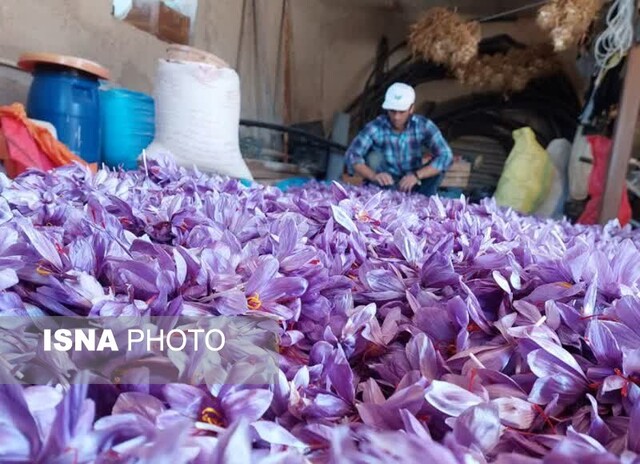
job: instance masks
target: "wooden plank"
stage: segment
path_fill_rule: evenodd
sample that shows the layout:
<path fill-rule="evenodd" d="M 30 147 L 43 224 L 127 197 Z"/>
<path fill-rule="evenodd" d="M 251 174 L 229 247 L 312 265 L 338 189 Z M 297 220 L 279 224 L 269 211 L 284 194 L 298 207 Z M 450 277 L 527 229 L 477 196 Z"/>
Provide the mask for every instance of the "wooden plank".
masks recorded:
<path fill-rule="evenodd" d="M 468 178 L 462 179 L 450 179 L 444 178 L 439 187 L 448 188 L 454 187 L 459 188 L 464 188 L 468 187 L 469 183 L 469 179 Z"/>
<path fill-rule="evenodd" d="M 251 171 L 255 170 L 258 171 L 269 171 L 277 173 L 281 173 L 300 174 L 301 170 L 297 165 L 293 164 L 262 160 L 252 159 L 245 159 L 246 164 Z"/>
<path fill-rule="evenodd" d="M 467 173 L 467 174 L 471 172 L 471 164 L 469 163 L 454 163 L 447 172 L 450 173 Z"/>
<path fill-rule="evenodd" d="M 640 108 L 640 87 L 638 83 L 640 79 L 640 44 L 635 44 L 629 52 L 626 65 L 626 73 L 620 103 L 619 115 L 616 121 L 613 142 L 604 194 L 602 199 L 600 215 L 600 223 L 604 224 L 617 217 L 624 189 L 633 142 L 633 137 Z"/>
<path fill-rule="evenodd" d="M 268 157 L 283 161 L 284 162 L 288 162 L 289 157 L 288 156 L 288 155 L 277 150 L 272 149 L 268 148 L 262 148 L 260 152 L 260 156 L 263 157 Z"/>

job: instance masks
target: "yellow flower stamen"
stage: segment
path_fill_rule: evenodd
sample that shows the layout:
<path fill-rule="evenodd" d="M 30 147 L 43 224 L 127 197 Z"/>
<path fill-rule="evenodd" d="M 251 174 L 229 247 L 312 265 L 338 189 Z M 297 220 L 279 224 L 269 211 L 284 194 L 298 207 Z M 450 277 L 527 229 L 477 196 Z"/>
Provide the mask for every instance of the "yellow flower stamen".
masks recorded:
<path fill-rule="evenodd" d="M 38 266 L 36 270 L 37 273 L 43 276 L 47 276 L 52 274 L 53 273 L 47 270 L 43 267 L 42 266 Z"/>
<path fill-rule="evenodd" d="M 212 425 L 223 426 L 223 420 L 222 416 L 214 407 L 208 407 L 202 410 L 201 417 L 201 421 L 208 424 Z"/>
<path fill-rule="evenodd" d="M 255 294 L 247 298 L 247 304 L 249 309 L 252 310 L 257 310 L 261 308 L 262 304 L 262 303 L 258 294 Z"/>
<path fill-rule="evenodd" d="M 356 214 L 357 219 L 363 222 L 369 222 L 371 218 L 365 210 L 361 210 Z"/>

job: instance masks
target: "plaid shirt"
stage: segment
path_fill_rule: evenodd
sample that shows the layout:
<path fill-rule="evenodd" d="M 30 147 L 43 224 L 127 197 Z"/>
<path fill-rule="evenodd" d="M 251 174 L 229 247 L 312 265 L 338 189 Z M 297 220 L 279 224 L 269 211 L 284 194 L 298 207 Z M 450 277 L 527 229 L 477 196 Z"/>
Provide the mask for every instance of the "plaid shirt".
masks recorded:
<path fill-rule="evenodd" d="M 426 152 L 434 159 L 428 164 L 444 173 L 452 164 L 453 156 L 451 149 L 438 128 L 432 121 L 422 116 L 413 114 L 410 118 L 405 129 L 402 133 L 395 132 L 387 116 L 381 115 L 366 125 L 353 141 L 346 153 L 346 160 L 348 171 L 352 176 L 354 172 L 353 166 L 357 164 L 363 164 L 368 153 L 373 150 L 382 154 L 385 160 L 385 166 L 384 171 L 398 178 L 423 166 L 422 158 Z"/>

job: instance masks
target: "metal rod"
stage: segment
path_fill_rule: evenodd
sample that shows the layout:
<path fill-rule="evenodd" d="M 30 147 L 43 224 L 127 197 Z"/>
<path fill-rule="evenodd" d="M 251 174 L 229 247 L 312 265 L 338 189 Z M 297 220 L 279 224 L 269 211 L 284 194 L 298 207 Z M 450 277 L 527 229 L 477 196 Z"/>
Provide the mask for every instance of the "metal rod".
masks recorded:
<path fill-rule="evenodd" d="M 280 20 L 279 35 L 277 55 L 276 70 L 276 74 L 274 86 L 274 92 L 273 107 L 272 111 L 274 116 L 278 115 L 277 114 L 277 105 L 279 96 L 280 88 L 280 81 L 282 62 L 282 56 L 284 43 L 285 25 L 285 17 L 287 4 L 287 0 L 282 0 L 281 15 Z"/>
<path fill-rule="evenodd" d="M 616 120 L 611 154 L 609 160 L 608 171 L 599 219 L 602 225 L 617 217 L 626 182 L 626 178 L 633 145 L 633 137 L 640 110 L 640 87 L 638 83 L 640 79 L 640 44 L 635 44 L 629 52 L 626 64 L 627 68 L 620 103 L 619 114 Z"/>
<path fill-rule="evenodd" d="M 549 2 L 549 0 L 544 0 L 535 2 L 521 7 L 499 13 L 481 18 L 476 20 L 481 23 L 486 22 L 492 21 L 506 16 L 510 16 L 516 13 L 536 8 L 545 4 Z"/>
<path fill-rule="evenodd" d="M 292 127 L 258 121 L 243 119 L 240 120 L 240 125 L 247 127 L 254 127 L 274 130 L 303 137 L 311 141 L 314 141 L 327 147 L 338 150 L 344 153 L 349 148 L 346 146 L 323 138 L 300 129 L 297 129 Z"/>
<path fill-rule="evenodd" d="M 239 74 L 240 70 L 241 56 L 244 34 L 245 18 L 246 12 L 247 0 L 243 0 L 241 14 L 239 33 L 239 37 L 237 50 L 236 63 L 236 70 Z"/>

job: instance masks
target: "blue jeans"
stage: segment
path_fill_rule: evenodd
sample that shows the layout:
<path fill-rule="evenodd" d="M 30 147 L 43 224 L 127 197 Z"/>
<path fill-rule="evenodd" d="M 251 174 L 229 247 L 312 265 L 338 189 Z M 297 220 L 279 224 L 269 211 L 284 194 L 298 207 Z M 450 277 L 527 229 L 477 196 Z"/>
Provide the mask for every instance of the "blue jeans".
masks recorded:
<path fill-rule="evenodd" d="M 444 177 L 444 173 L 437 174 L 438 175 L 421 180 L 421 185 L 417 185 L 412 189 L 412 193 L 420 193 L 426 196 L 431 196 L 436 194 L 441 183 Z M 367 155 L 366 162 L 367 166 L 377 173 L 388 172 L 384 157 L 380 152 L 372 151 Z M 399 183 L 403 176 L 396 176 L 392 175 L 394 183 L 393 185 L 386 187 L 381 187 L 384 189 L 390 189 L 397 190 Z M 379 185 L 374 183 L 372 184 Z"/>

